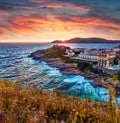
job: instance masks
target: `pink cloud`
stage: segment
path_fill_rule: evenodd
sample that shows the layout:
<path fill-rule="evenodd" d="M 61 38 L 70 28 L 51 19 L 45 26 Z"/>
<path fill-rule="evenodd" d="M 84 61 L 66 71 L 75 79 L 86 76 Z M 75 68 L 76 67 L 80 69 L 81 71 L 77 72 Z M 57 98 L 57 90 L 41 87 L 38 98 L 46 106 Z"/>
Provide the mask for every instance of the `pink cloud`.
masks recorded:
<path fill-rule="evenodd" d="M 39 2 L 41 3 L 46 2 L 50 2 L 55 0 L 28 0 L 31 2 Z"/>
<path fill-rule="evenodd" d="M 8 36 L 11 32 L 17 35 L 20 33 L 21 34 L 28 34 L 33 32 L 35 33 L 48 34 L 48 32 L 52 33 L 54 35 L 60 32 L 60 36 L 62 34 L 70 34 L 75 31 L 77 31 L 79 35 L 82 30 L 86 30 L 91 31 L 91 36 L 95 32 L 99 29 L 102 33 L 107 32 L 108 32 L 112 35 L 120 35 L 120 22 L 118 22 L 112 19 L 108 18 L 102 18 L 94 16 L 86 16 L 68 15 L 58 14 L 42 16 L 38 14 L 27 14 L 23 16 L 18 16 L 9 18 L 8 21 L 9 25 L 4 25 L 6 26 L 0 25 L 0 36 L 4 35 L 5 37 L 6 33 Z M 0 19 L 2 19 L 1 17 Z M 75 33 L 74 35 L 76 35 Z"/>

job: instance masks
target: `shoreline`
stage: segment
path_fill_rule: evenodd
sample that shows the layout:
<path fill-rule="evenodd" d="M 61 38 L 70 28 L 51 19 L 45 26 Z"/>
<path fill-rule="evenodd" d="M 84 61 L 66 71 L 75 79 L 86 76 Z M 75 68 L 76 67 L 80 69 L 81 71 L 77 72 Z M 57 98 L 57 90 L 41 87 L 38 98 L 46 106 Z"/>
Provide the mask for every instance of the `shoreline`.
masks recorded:
<path fill-rule="evenodd" d="M 58 68 L 62 74 L 67 75 L 78 75 L 83 76 L 87 79 L 92 80 L 91 84 L 95 87 L 102 87 L 106 88 L 106 87 L 109 82 L 107 79 L 107 77 L 103 79 L 99 74 L 96 74 L 89 71 L 85 71 L 83 72 L 79 70 L 77 63 L 65 63 L 65 61 L 60 58 L 45 58 L 44 56 L 47 50 L 47 49 L 45 50 L 38 50 L 32 53 L 31 53 L 30 57 L 31 57 L 35 60 L 46 62 L 49 66 Z M 120 94 L 120 84 L 118 84 L 116 88 L 116 95 L 119 96 Z"/>

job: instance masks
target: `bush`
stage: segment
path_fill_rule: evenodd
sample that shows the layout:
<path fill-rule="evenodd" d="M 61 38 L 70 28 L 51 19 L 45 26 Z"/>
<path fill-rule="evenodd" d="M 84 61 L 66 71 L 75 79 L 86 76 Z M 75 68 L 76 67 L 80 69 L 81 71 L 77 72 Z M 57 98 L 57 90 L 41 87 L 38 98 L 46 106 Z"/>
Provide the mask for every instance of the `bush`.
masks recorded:
<path fill-rule="evenodd" d="M 0 123 L 28 123 L 39 123 L 37 122 L 56 123 L 62 121 L 66 122 L 67 123 L 91 123 L 93 122 L 98 123 L 96 122 L 103 123 L 114 123 L 119 123 L 120 121 L 120 112 L 119 107 L 115 108 L 110 109 L 112 108 L 107 103 L 103 103 L 91 102 L 86 99 L 80 99 L 75 97 L 65 96 L 61 94 L 49 92 L 44 91 L 34 87 L 34 88 L 28 85 L 29 86 L 21 86 L 20 84 L 16 84 L 6 80 L 0 80 Z M 113 116 L 113 112 L 115 113 Z"/>
<path fill-rule="evenodd" d="M 116 76 L 116 79 L 120 81 L 120 71 L 119 71 Z"/>

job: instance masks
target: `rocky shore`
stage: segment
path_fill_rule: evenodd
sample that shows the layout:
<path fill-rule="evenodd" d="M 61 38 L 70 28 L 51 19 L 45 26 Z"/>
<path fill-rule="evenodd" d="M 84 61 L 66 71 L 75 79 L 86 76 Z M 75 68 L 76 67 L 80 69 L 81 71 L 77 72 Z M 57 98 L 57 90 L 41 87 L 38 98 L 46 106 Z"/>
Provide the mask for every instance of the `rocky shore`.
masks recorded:
<path fill-rule="evenodd" d="M 78 65 L 77 63 L 65 63 L 65 61 L 60 58 L 49 58 L 45 57 L 45 55 L 47 51 L 47 49 L 45 50 L 38 50 L 32 53 L 31 53 L 30 57 L 31 57 L 36 60 L 41 61 L 48 62 L 46 63 L 52 67 L 55 67 L 59 69 L 60 70 L 62 74 L 69 75 L 80 75 L 86 77 L 87 79 L 94 80 L 91 83 L 93 86 L 106 87 L 106 86 L 109 82 L 109 79 L 108 81 L 107 77 L 103 79 L 99 74 L 95 74 L 95 73 L 89 71 L 85 71 L 83 72 L 79 70 Z M 120 85 L 118 82 L 116 87 L 117 95 L 120 95 Z"/>

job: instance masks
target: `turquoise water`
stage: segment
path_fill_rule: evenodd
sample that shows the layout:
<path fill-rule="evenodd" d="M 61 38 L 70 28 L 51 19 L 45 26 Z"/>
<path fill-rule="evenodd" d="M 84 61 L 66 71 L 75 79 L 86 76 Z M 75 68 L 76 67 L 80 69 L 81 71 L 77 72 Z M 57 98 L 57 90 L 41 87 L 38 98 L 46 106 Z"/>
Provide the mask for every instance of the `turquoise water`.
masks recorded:
<path fill-rule="evenodd" d="M 109 100 L 109 97 L 108 90 L 104 88 L 100 87 L 93 87 L 91 84 L 92 80 L 89 80 L 84 77 L 85 76 L 75 75 L 71 75 L 67 76 L 62 74 L 61 73 L 57 68 L 53 68 L 47 65 L 47 63 L 43 62 L 36 61 L 29 57 L 30 53 L 39 49 L 45 49 L 52 46 L 52 44 L 0 44 L 0 77 L 3 78 L 9 79 L 13 81 L 19 80 L 22 83 L 29 83 L 43 89 L 51 90 L 52 91 L 59 90 L 65 93 L 66 94 L 76 96 L 83 98 L 89 97 L 91 100 L 100 101 L 105 101 L 105 102 Z M 118 99 L 119 102 L 119 96 L 117 99 Z"/>

